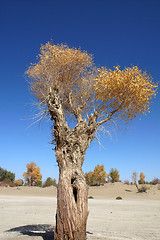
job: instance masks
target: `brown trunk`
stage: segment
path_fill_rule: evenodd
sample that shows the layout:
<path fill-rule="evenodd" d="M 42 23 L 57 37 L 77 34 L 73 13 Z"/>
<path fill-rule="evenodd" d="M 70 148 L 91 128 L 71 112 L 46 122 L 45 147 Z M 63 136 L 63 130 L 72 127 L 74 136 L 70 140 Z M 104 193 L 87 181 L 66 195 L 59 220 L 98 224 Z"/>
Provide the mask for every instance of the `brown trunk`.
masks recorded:
<path fill-rule="evenodd" d="M 54 139 L 53 139 L 56 144 L 55 148 L 56 154 L 56 158 L 59 168 L 59 180 L 57 192 L 57 203 L 56 226 L 54 232 L 54 240 L 86 240 L 86 228 L 88 213 L 88 188 L 85 181 L 85 177 L 81 168 L 83 164 L 84 160 L 85 154 L 90 143 L 95 137 L 95 132 L 98 126 L 96 122 L 97 118 L 97 114 L 95 113 L 90 115 L 88 119 L 83 121 L 80 109 L 73 109 L 73 113 L 77 119 L 77 123 L 74 129 L 70 129 L 66 122 L 65 117 L 57 88 L 51 88 L 50 91 L 50 95 L 48 103 L 48 107 L 50 111 L 51 118 L 54 122 L 54 126 L 53 131 Z"/>
<path fill-rule="evenodd" d="M 84 175 L 81 168 L 81 163 L 79 167 L 76 163 L 75 165 L 73 158 L 71 163 L 69 163 L 63 159 L 63 164 L 59 166 L 60 170 L 59 177 L 59 181 L 57 195 L 57 206 L 56 223 L 56 227 L 54 231 L 54 240 L 86 240 L 86 228 L 88 213 L 88 188 L 86 184 Z"/>

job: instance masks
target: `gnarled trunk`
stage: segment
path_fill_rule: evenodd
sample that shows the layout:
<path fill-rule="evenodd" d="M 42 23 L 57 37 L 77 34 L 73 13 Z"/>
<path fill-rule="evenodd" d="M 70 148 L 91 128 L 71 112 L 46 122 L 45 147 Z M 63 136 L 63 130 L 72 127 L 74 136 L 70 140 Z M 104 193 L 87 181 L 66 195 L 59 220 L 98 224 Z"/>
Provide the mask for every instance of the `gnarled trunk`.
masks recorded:
<path fill-rule="evenodd" d="M 90 115 L 87 122 L 86 120 L 83 121 L 81 116 L 78 110 L 76 116 L 78 122 L 74 129 L 70 129 L 66 123 L 64 114 L 61 103 L 59 99 L 58 90 L 56 89 L 51 89 L 50 95 L 50 99 L 48 103 L 48 108 L 49 106 L 51 116 L 51 120 L 54 120 L 54 127 L 53 131 L 54 135 L 54 140 L 56 143 L 55 152 L 56 150 L 56 158 L 59 168 L 59 180 L 57 192 L 57 203 L 56 226 L 54 232 L 54 240 L 86 240 L 86 229 L 88 213 L 88 188 L 86 184 L 85 177 L 82 170 L 82 167 L 87 149 L 90 143 L 95 137 L 95 132 L 97 128 L 97 124 L 96 122 L 97 116 L 95 113 Z"/>
<path fill-rule="evenodd" d="M 74 164 L 69 166 L 64 169 L 60 169 L 57 196 L 57 207 L 56 222 L 56 226 L 54 234 L 54 239 L 59 240 L 86 240 L 86 228 L 88 213 L 88 188 L 86 184 L 84 175 L 81 169 L 74 166 Z"/>

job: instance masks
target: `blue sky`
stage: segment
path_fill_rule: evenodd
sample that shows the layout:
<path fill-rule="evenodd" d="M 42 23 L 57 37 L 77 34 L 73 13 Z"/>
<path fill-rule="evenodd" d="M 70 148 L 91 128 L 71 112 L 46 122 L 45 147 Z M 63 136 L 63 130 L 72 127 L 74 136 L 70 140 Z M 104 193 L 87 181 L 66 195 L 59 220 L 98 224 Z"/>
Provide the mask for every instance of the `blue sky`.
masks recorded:
<path fill-rule="evenodd" d="M 22 0 L 1 0 L 0 9 L 0 52 L 1 56 L 0 65 L 0 79 L 1 83 L 0 94 L 0 166 L 16 173 L 16 178 L 22 178 L 23 171 L 26 171 L 26 164 L 34 160 L 40 168 L 44 181 L 48 176 L 58 179 L 58 169 L 55 158 L 55 154 L 52 150 L 52 145 L 49 143 L 51 139 L 50 122 L 42 122 L 41 125 L 37 124 L 27 129 L 31 123 L 31 119 L 23 120 L 34 114 L 33 99 L 24 75 L 30 63 L 36 61 L 36 57 L 39 52 L 40 44 L 44 44 L 52 39 L 55 44 L 60 43 L 65 43 L 72 47 L 80 47 L 85 50 L 94 55 L 95 62 L 97 66 L 104 66 L 111 67 L 118 64 L 122 67 L 136 65 L 151 74 L 155 82 L 159 82 L 160 76 L 160 0 L 120 0 L 83 0 L 79 1 L 67 0 Z M 146 180 L 150 181 L 155 177 L 160 177 L 160 100 L 159 93 L 151 106 L 151 113 L 144 116 L 139 117 L 126 125 L 120 125 L 109 129 L 112 136 L 101 134 L 101 140 L 102 148 L 95 140 L 90 146 L 87 152 L 85 162 L 83 168 L 84 172 L 88 171 L 92 171 L 97 164 L 104 165 L 107 172 L 113 167 L 118 169 L 120 173 L 120 178 L 123 182 L 126 178 L 131 181 L 131 176 L 133 171 L 142 172 L 146 175 Z"/>

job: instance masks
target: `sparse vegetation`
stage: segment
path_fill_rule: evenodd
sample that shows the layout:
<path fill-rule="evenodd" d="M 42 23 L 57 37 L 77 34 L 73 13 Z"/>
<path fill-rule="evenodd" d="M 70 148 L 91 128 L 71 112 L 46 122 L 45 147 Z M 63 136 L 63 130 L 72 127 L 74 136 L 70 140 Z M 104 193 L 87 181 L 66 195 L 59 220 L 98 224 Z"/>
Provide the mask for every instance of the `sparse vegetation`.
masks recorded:
<path fill-rule="evenodd" d="M 122 200 L 122 198 L 123 197 L 120 196 L 116 197 L 116 200 Z"/>
<path fill-rule="evenodd" d="M 45 181 L 42 186 L 43 187 L 55 186 L 56 187 L 57 186 L 56 179 L 52 179 L 51 177 L 48 177 Z"/>
<path fill-rule="evenodd" d="M 154 178 L 151 183 L 153 185 L 160 184 L 160 179 L 158 178 Z"/>
<path fill-rule="evenodd" d="M 15 180 L 14 183 L 16 186 L 22 186 L 23 184 L 23 180 L 21 179 L 17 179 L 19 180 Z"/>
<path fill-rule="evenodd" d="M 89 196 L 88 199 L 94 199 L 94 197 L 93 196 Z"/>
<path fill-rule="evenodd" d="M 91 172 L 91 171 L 87 173 L 85 173 L 85 175 L 86 183 L 90 186 L 100 186 L 100 185 L 105 183 L 105 179 L 107 178 L 107 174 L 104 168 L 104 165 L 97 165 L 94 170 L 94 172 Z"/>
<path fill-rule="evenodd" d="M 129 181 L 128 180 L 124 180 L 124 183 L 127 185 L 129 185 Z"/>
<path fill-rule="evenodd" d="M 110 171 L 109 175 L 107 176 L 109 176 L 109 180 L 113 183 L 115 182 L 119 182 L 119 176 L 120 178 L 119 171 L 115 168 L 114 170 L 113 167 Z"/>
<path fill-rule="evenodd" d="M 148 188 L 145 186 L 141 186 L 143 187 L 138 187 L 138 192 L 141 193 L 146 192 Z"/>

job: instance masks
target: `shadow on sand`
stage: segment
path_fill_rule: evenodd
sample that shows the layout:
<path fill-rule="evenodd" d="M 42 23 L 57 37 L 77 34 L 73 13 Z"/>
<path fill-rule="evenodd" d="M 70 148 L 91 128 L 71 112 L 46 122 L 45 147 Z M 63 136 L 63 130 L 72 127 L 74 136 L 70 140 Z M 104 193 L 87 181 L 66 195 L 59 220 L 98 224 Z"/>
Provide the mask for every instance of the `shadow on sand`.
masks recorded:
<path fill-rule="evenodd" d="M 54 235 L 53 226 L 48 224 L 39 224 L 37 225 L 29 225 L 21 226 L 7 230 L 6 232 L 18 232 L 23 235 L 34 236 L 41 236 L 43 240 L 52 240 L 54 239 Z"/>

